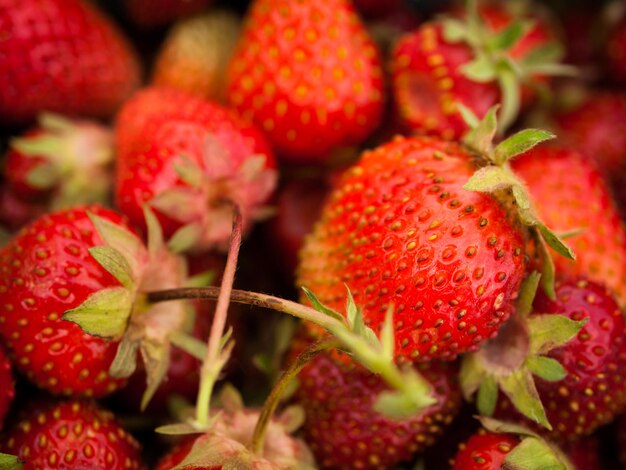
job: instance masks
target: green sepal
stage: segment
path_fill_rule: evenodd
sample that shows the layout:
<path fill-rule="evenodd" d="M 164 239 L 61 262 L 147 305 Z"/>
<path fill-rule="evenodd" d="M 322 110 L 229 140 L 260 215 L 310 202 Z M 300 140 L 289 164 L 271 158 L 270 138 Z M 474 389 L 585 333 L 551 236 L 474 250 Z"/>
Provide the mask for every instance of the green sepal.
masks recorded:
<path fill-rule="evenodd" d="M 122 338 L 108 372 L 111 377 L 118 378 L 128 378 L 135 372 L 137 364 L 137 354 L 139 347 L 139 340 L 132 338 L 127 334 Z"/>
<path fill-rule="evenodd" d="M 124 256 L 120 252 L 109 246 L 96 246 L 88 249 L 88 251 L 93 258 L 107 271 L 114 277 L 127 289 L 132 290 L 135 284 L 134 273 L 133 273 L 129 264 Z"/>
<path fill-rule="evenodd" d="M 218 403 L 221 409 L 222 409 L 228 413 L 233 414 L 241 412 L 244 410 L 245 406 L 242 395 L 232 383 L 225 383 L 221 388 L 217 398 Z"/>
<path fill-rule="evenodd" d="M 498 384 L 495 378 L 491 375 L 487 374 L 481 383 L 478 389 L 477 400 L 477 408 L 481 415 L 486 416 L 491 416 L 494 412 L 498 397 Z"/>
<path fill-rule="evenodd" d="M 207 430 L 196 426 L 192 423 L 175 423 L 173 424 L 163 425 L 156 428 L 154 432 L 165 435 L 179 435 L 202 434 Z M 215 416 L 211 418 L 210 424 L 213 424 L 217 417 Z"/>
<path fill-rule="evenodd" d="M 543 356 L 531 355 L 526 359 L 525 364 L 529 371 L 533 374 L 547 381 L 552 382 L 561 380 L 566 377 L 567 373 L 563 366 L 556 360 L 552 358 Z"/>
<path fill-rule="evenodd" d="M 192 220 L 198 216 L 198 206 L 194 204 L 198 197 L 199 191 L 193 187 L 176 187 L 162 191 L 150 200 L 149 205 L 160 212 L 178 221 L 185 222 Z"/>
<path fill-rule="evenodd" d="M 530 373 L 527 369 L 522 368 L 511 373 L 511 374 L 499 378 L 499 383 L 501 391 L 508 397 L 518 411 L 528 418 L 548 429 L 553 430 L 546 416 L 545 411 L 538 394 L 534 381 Z"/>
<path fill-rule="evenodd" d="M 87 210 L 87 214 L 99 235 L 106 245 L 116 250 L 125 258 L 131 269 L 131 272 L 136 276 L 139 271 L 139 262 L 145 252 L 145 248 L 142 241 L 134 234 L 125 228 L 99 216 Z"/>
<path fill-rule="evenodd" d="M 166 248 L 164 243 L 162 227 L 156 216 L 148 204 L 143 204 L 142 208 L 147 229 L 147 237 L 148 249 L 151 259 L 156 259 L 160 253 L 167 249 Z"/>
<path fill-rule="evenodd" d="M 169 340 L 172 344 L 182 350 L 199 360 L 203 360 L 206 356 L 207 347 L 205 343 L 192 336 L 181 331 L 175 331 L 170 334 Z"/>
<path fill-rule="evenodd" d="M 459 113 L 469 129 L 473 129 L 477 127 L 480 121 L 480 120 L 472 110 L 464 105 L 458 101 L 457 106 Z"/>
<path fill-rule="evenodd" d="M 490 165 L 478 169 L 463 186 L 463 189 L 470 191 L 485 192 L 490 193 L 494 191 L 511 187 L 516 182 L 510 178 L 509 174 L 504 168 L 497 166 Z"/>
<path fill-rule="evenodd" d="M 252 457 L 251 452 L 242 444 L 221 434 L 213 433 L 203 435 L 196 439 L 188 455 L 176 466 L 170 470 L 181 470 L 187 468 L 216 468 L 227 469 L 228 461 L 236 455 L 243 459 L 244 455 L 248 454 L 248 462 L 241 461 L 237 462 L 242 466 L 236 467 L 232 467 L 232 461 L 230 464 L 232 469 L 253 469 L 252 464 L 250 461 Z"/>
<path fill-rule="evenodd" d="M 56 160 L 57 156 L 63 153 L 65 149 L 63 140 L 57 136 L 44 133 L 37 136 L 17 138 L 10 139 L 10 147 L 27 157 L 40 157 L 50 161 Z"/>
<path fill-rule="evenodd" d="M 558 237 L 563 240 L 575 237 L 580 235 L 586 232 L 588 229 L 587 227 L 583 227 L 581 228 L 577 228 L 557 233 Z"/>
<path fill-rule="evenodd" d="M 202 228 L 200 224 L 196 223 L 190 223 L 183 226 L 172 235 L 168 241 L 167 246 L 172 252 L 177 254 L 185 252 L 189 250 L 198 243 L 202 235 Z"/>
<path fill-rule="evenodd" d="M 537 433 L 517 423 L 508 422 L 504 422 L 494 418 L 482 416 L 474 416 L 481 424 L 484 428 L 491 432 L 496 433 L 514 434 L 520 436 L 527 436 L 540 437 Z"/>
<path fill-rule="evenodd" d="M 566 258 L 571 260 L 575 260 L 576 256 L 572 249 L 565 244 L 555 233 L 542 223 L 538 223 L 537 226 L 543 238 L 549 246 L 562 256 Z"/>
<path fill-rule="evenodd" d="M 470 80 L 479 83 L 487 83 L 497 79 L 497 71 L 492 62 L 486 57 L 481 55 L 472 61 L 465 64 L 459 68 L 459 72 L 464 76 Z"/>
<path fill-rule="evenodd" d="M 473 394 L 478 390 L 486 375 L 486 371 L 478 359 L 478 355 L 471 353 L 463 356 L 460 369 L 459 380 L 462 393 L 465 400 L 470 401 Z"/>
<path fill-rule="evenodd" d="M 503 468 L 514 470 L 567 470 L 568 466 L 557 456 L 552 448 L 543 440 L 530 436 L 525 438 L 505 456 Z"/>
<path fill-rule="evenodd" d="M 502 105 L 500 113 L 500 129 L 502 132 L 510 127 L 518 116 L 521 105 L 521 96 L 519 79 L 516 73 L 509 64 L 502 62 L 499 64 L 498 79 L 502 95 L 501 102 Z"/>
<path fill-rule="evenodd" d="M 538 315 L 534 315 L 528 319 L 527 325 L 528 325 L 530 341 L 530 354 L 545 354 L 553 349 L 564 345 L 577 335 L 587 322 L 588 318 L 579 321 L 575 321 L 563 315 L 547 314 L 542 314 Z"/>
<path fill-rule="evenodd" d="M 432 405 L 436 404 L 437 400 L 431 395 L 432 387 L 426 380 L 413 369 L 408 369 L 404 371 L 403 377 L 406 384 L 404 390 L 382 391 L 374 402 L 373 409 L 391 419 L 399 420 L 412 417 L 425 408 Z"/>
<path fill-rule="evenodd" d="M 75 308 L 64 312 L 63 319 L 75 323 L 88 334 L 107 339 L 118 339 L 124 334 L 128 319 L 133 309 L 133 299 L 131 294 L 125 287 L 114 287 L 97 291 L 90 295 L 82 304 Z"/>
<path fill-rule="evenodd" d="M 357 329 L 361 327 L 362 323 L 362 319 L 360 309 L 357 307 L 352 294 L 348 286 L 344 284 L 347 292 L 346 309 L 346 319 L 347 317 L 349 327 L 358 333 Z"/>
<path fill-rule="evenodd" d="M 208 270 L 189 277 L 185 280 L 185 287 L 204 287 L 212 285 L 216 278 L 216 274 L 214 270 Z"/>
<path fill-rule="evenodd" d="M 34 167 L 27 173 L 25 178 L 28 185 L 41 190 L 50 189 L 54 188 L 58 183 L 61 176 L 57 170 L 56 166 L 50 163 L 43 163 Z"/>
<path fill-rule="evenodd" d="M 56 113 L 48 112 L 42 112 L 38 117 L 38 122 L 41 127 L 45 129 L 50 131 L 54 131 L 58 133 L 64 133 L 71 132 L 75 128 L 75 124 L 69 119 L 62 115 Z"/>
<path fill-rule="evenodd" d="M 535 240 L 540 259 L 542 276 L 541 281 L 542 288 L 546 295 L 552 300 L 556 300 L 555 285 L 555 268 L 554 261 L 543 238 L 538 233 L 534 238 Z"/>
<path fill-rule="evenodd" d="M 390 304 L 386 312 L 385 320 L 381 329 L 380 336 L 380 343 L 382 351 L 382 355 L 390 361 L 394 361 L 395 343 L 394 320 L 393 322 L 394 309 L 392 304 Z"/>
<path fill-rule="evenodd" d="M 299 405 L 292 405 L 287 407 L 284 411 L 282 411 L 277 420 L 283 428 L 285 432 L 291 434 L 295 432 L 302 427 L 306 419 L 306 413 L 303 407 Z"/>
<path fill-rule="evenodd" d="M 466 40 L 468 32 L 467 27 L 462 21 L 452 18 L 446 18 L 442 20 L 442 31 L 443 37 L 445 41 L 451 43 L 455 43 Z"/>
<path fill-rule="evenodd" d="M 488 39 L 487 44 L 490 49 L 494 51 L 505 51 L 513 47 L 532 26 L 532 23 L 527 21 L 513 21 L 506 27 Z"/>
<path fill-rule="evenodd" d="M 19 470 L 23 468 L 24 462 L 20 460 L 17 456 L 15 456 L 3 453 L 0 453 L 0 470 Z"/>
<path fill-rule="evenodd" d="M 496 105 L 489 109 L 486 114 L 466 136 L 463 140 L 466 145 L 479 154 L 491 158 L 492 154 L 492 143 L 498 128 L 497 113 L 500 106 Z"/>
<path fill-rule="evenodd" d="M 496 160 L 498 164 L 502 164 L 507 161 L 516 156 L 524 153 L 541 143 L 555 138 L 556 136 L 550 132 L 538 129 L 525 129 L 514 134 L 497 145 L 494 150 Z"/>
<path fill-rule="evenodd" d="M 339 313 L 327 307 L 321 303 L 314 293 L 305 287 L 301 287 L 314 309 L 329 316 L 338 320 L 342 323 L 346 323 L 346 319 Z"/>
<path fill-rule="evenodd" d="M 538 47 L 534 48 L 525 55 L 521 62 L 523 69 L 526 69 L 551 63 L 555 63 L 562 59 L 564 52 L 562 45 L 556 40 Z"/>
<path fill-rule="evenodd" d="M 201 187 L 204 177 L 202 169 L 188 157 L 181 155 L 176 163 L 173 164 L 173 169 L 182 181 L 194 188 L 198 188 Z"/>
<path fill-rule="evenodd" d="M 149 402 L 162 382 L 169 368 L 170 346 L 169 342 L 160 343 L 158 342 L 153 342 L 148 339 L 144 339 L 140 344 L 139 350 L 140 350 L 146 373 L 146 389 L 143 393 L 140 408 L 141 412 L 145 410 Z"/>
<path fill-rule="evenodd" d="M 539 284 L 542 275 L 535 271 L 532 271 L 524 280 L 519 290 L 518 298 L 516 302 L 516 313 L 523 317 L 527 317 L 532 311 L 532 306 Z"/>

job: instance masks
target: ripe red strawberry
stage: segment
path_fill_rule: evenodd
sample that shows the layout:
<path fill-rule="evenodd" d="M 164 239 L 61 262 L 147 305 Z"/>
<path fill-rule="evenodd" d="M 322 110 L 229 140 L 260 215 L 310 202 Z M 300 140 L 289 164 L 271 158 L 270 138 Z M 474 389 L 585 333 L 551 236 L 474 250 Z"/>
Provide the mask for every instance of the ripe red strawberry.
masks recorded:
<path fill-rule="evenodd" d="M 241 27 L 241 20 L 235 14 L 225 11 L 218 10 L 181 20 L 174 25 L 165 40 L 155 62 L 152 83 L 157 86 L 168 86 L 221 102 L 226 101 L 226 68 L 234 51 Z"/>
<path fill-rule="evenodd" d="M 554 147 L 537 147 L 513 162 L 514 170 L 526 183 L 534 199 L 537 210 L 543 219 L 554 231 L 563 233 L 583 229 L 580 233 L 566 240 L 578 256 L 574 262 L 561 257 L 554 257 L 557 272 L 574 276 L 580 275 L 605 284 L 613 290 L 623 305 L 626 300 L 626 232 L 606 183 L 592 162 L 588 161 L 587 156 L 570 149 Z"/>
<path fill-rule="evenodd" d="M 0 426 L 0 430 L 2 430 L 5 416 L 9 410 L 15 396 L 14 380 L 13 377 L 11 363 L 3 347 L 0 347 Z"/>
<path fill-rule="evenodd" d="M 401 138 L 363 154 L 359 163 L 347 170 L 331 195 L 313 232 L 307 239 L 301 254 L 298 283 L 314 292 L 322 303 L 337 311 L 343 311 L 346 293 L 344 283 L 349 286 L 356 302 L 363 310 L 364 322 L 378 334 L 390 303 L 394 306 L 396 357 L 400 360 L 428 360 L 432 358 L 452 358 L 460 353 L 477 349 L 479 344 L 496 333 L 513 309 L 512 304 L 524 274 L 524 242 L 521 227 L 510 221 L 503 206 L 490 195 L 461 189 L 474 172 L 473 157 L 459 145 L 434 139 L 417 137 L 408 139 Z"/>
<path fill-rule="evenodd" d="M 560 314 L 577 321 L 589 319 L 575 338 L 563 345 L 548 352 L 547 356 L 556 360 L 562 365 L 567 374 L 562 380 L 548 381 L 536 376 L 535 382 L 539 396 L 553 430 L 549 432 L 532 425 L 527 419 L 523 421 L 557 441 L 576 440 L 595 431 L 598 427 L 611 421 L 626 408 L 626 377 L 623 371 L 626 370 L 626 324 L 615 298 L 604 286 L 583 279 L 558 281 L 556 285 L 556 300 L 550 300 L 544 292 L 539 291 L 533 305 L 535 314 Z M 513 409 L 510 401 L 501 395 L 496 410 L 496 415 L 502 419 L 519 421 L 523 418 Z"/>
<path fill-rule="evenodd" d="M 401 116 L 406 126 L 413 131 L 442 137 L 446 139 L 458 139 L 469 129 L 458 108 L 461 103 L 481 119 L 494 104 L 502 102 L 503 106 L 501 113 L 504 128 L 509 126 L 519 111 L 518 102 L 523 91 L 517 78 L 521 72 L 525 80 L 538 78 L 530 63 L 525 64 L 524 60 L 537 50 L 548 46 L 553 35 L 537 15 L 533 15 L 531 28 L 520 30 L 514 41 L 498 41 L 501 50 L 494 54 L 492 44 L 473 47 L 468 44 L 476 38 L 479 42 L 508 30 L 514 22 L 529 20 L 516 18 L 504 8 L 494 5 L 480 8 L 480 20 L 484 23 L 479 32 L 468 26 L 463 33 L 457 31 L 464 26 L 457 20 L 437 20 L 424 24 L 398 42 L 393 53 L 391 64 L 394 95 Z M 498 83 L 498 77 L 503 75 L 503 69 L 508 76 L 507 90 L 502 89 L 502 81 Z M 510 61 L 518 63 L 515 72 L 507 68 Z M 462 17 L 473 13 L 463 11 Z"/>
<path fill-rule="evenodd" d="M 242 215 L 245 229 L 250 227 L 253 219 L 261 214 L 261 206 L 269 196 L 275 185 L 276 179 L 275 165 L 272 154 L 263 137 L 254 127 L 244 122 L 230 110 L 180 91 L 152 88 L 139 93 L 125 105 L 118 118 L 118 154 L 115 197 L 117 205 L 137 226 L 144 226 L 143 203 L 149 203 L 159 218 L 166 237 L 175 237 L 174 246 L 188 248 L 200 250 L 225 246 L 229 238 L 232 225 L 232 207 L 224 202 L 230 199 L 237 204 Z"/>
<path fill-rule="evenodd" d="M 297 163 L 327 160 L 333 150 L 361 143 L 379 124 L 383 108 L 383 79 L 380 61 L 374 44 L 347 0 L 331 0 L 323 2 L 304 0 L 295 3 L 289 0 L 257 0 L 251 5 L 241 38 L 229 69 L 228 90 L 229 101 L 245 116 L 265 130 L 276 151 L 285 161 Z"/>
<path fill-rule="evenodd" d="M 10 147 L 5 156 L 4 176 L 11 191 L 26 202 L 45 201 L 52 210 L 75 205 L 99 202 L 103 203 L 108 199 L 112 177 L 111 165 L 113 158 L 113 135 L 111 130 L 96 122 L 73 120 L 61 116 L 46 113 L 40 116 L 39 125 L 22 135 L 11 140 Z"/>
<path fill-rule="evenodd" d="M 0 451 L 16 456 L 24 463 L 23 470 L 61 468 L 108 469 L 117 470 L 142 468 L 139 445 L 131 435 L 124 430 L 114 417 L 112 413 L 101 408 L 95 402 L 68 401 L 54 403 L 38 404 L 25 411 L 21 420 L 8 430 L 0 441 Z"/>
<path fill-rule="evenodd" d="M 31 202 L 25 201 L 19 197 L 6 185 L 0 185 L 0 225 L 11 232 L 16 231 L 25 225 L 48 211 L 45 202 Z"/>
<path fill-rule="evenodd" d="M 117 349 L 117 343 L 86 334 L 77 324 L 61 319 L 64 312 L 81 304 L 92 292 L 119 285 L 118 281 L 89 254 L 88 249 L 103 243 L 83 208 L 43 216 L 19 232 L 11 242 L 0 250 L 0 301 L 3 306 L 0 315 L 0 332 L 15 360 L 15 367 L 37 385 L 54 393 L 100 397 L 119 388 L 126 381 L 110 378 L 108 371 Z M 115 212 L 94 206 L 89 209 L 97 215 L 117 224 L 125 225 L 123 218 Z"/>
<path fill-rule="evenodd" d="M 418 370 L 431 385 L 437 403 L 426 408 L 414 417 L 401 420 L 390 419 L 373 410 L 374 403 L 379 394 L 388 388 L 378 376 L 360 367 L 345 370 L 328 355 L 321 354 L 314 358 L 299 374 L 299 386 L 296 399 L 306 412 L 304 431 L 305 438 L 321 467 L 346 470 L 355 468 L 368 469 L 393 468 L 434 443 L 438 437 L 450 423 L 460 407 L 461 397 L 456 377 L 458 370 L 454 365 L 434 362 L 419 365 Z"/>
<path fill-rule="evenodd" d="M 137 58 L 130 45 L 111 21 L 90 2 L 82 0 L 1 0 L 0 5 L 0 29 L 3 33 L 3 39 L 0 43 L 0 68 L 4 71 L 0 83 L 0 122 L 9 125 L 25 124 L 33 121 L 37 114 L 43 111 L 51 111 L 95 117 L 110 117 L 139 83 L 139 66 Z"/>
<path fill-rule="evenodd" d="M 602 464 L 600 456 L 600 442 L 597 436 L 590 436 L 564 445 L 561 447 L 563 451 L 567 456 L 576 470 L 601 470 L 605 467 Z"/>
<path fill-rule="evenodd" d="M 213 0 L 125 0 L 124 2 L 127 13 L 131 20 L 136 24 L 143 27 L 152 27 L 161 26 L 173 21 L 178 18 L 191 15 L 200 12 L 205 9 L 211 4 Z"/>
<path fill-rule="evenodd" d="M 518 446 L 520 442 L 519 438 L 510 434 L 503 434 L 487 432 L 482 428 L 478 433 L 474 434 L 467 442 L 460 445 L 459 450 L 454 459 L 452 465 L 452 470 L 498 470 L 504 467 L 505 459 L 512 449 Z"/>

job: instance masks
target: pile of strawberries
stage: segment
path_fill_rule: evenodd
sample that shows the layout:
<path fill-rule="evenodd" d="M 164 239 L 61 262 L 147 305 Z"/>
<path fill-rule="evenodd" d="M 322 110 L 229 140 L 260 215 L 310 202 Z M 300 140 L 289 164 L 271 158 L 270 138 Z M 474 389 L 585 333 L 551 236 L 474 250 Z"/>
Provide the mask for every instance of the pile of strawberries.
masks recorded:
<path fill-rule="evenodd" d="M 585 470 L 626 468 L 626 5 L 620 0 L 562 2 L 558 1 L 256 0 L 241 2 L 201 0 L 0 0 L 0 151 L 3 155 L 0 194 L 0 469 L 444 469 Z"/>

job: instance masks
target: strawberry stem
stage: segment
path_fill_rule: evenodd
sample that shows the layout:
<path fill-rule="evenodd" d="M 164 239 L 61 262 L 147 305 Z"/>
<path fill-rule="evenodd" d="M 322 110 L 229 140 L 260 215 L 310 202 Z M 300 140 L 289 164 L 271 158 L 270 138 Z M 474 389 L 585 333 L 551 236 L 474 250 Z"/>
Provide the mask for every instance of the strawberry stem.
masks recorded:
<path fill-rule="evenodd" d="M 300 354 L 298 356 L 281 375 L 265 401 L 254 430 L 251 445 L 251 449 L 257 456 L 262 456 L 267 428 L 268 424 L 278 405 L 285 391 L 293 380 L 307 363 L 320 353 L 326 350 L 337 347 L 339 343 L 336 339 L 331 338 L 327 338 L 311 345 Z"/>
<path fill-rule="evenodd" d="M 242 236 L 242 217 L 238 206 L 233 203 L 233 228 L 231 234 L 227 259 L 219 292 L 213 321 L 208 341 L 206 355 L 202 365 L 199 390 L 196 409 L 196 421 L 201 426 L 207 426 L 209 422 L 209 409 L 213 387 L 222 368 L 227 359 L 222 357 L 224 352 L 230 350 L 223 344 L 224 331 L 238 259 Z"/>

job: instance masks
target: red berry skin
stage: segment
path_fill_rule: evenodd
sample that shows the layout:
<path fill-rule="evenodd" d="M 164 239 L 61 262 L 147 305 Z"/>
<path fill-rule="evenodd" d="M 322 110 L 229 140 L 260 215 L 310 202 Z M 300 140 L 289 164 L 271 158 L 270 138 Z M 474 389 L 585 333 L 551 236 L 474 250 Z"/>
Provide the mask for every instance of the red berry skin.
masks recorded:
<path fill-rule="evenodd" d="M 89 2 L 74 0 L 0 0 L 0 31 L 4 32 L 0 47 L 0 69 L 4 71 L 0 80 L 0 123 L 14 125 L 30 123 L 41 111 L 50 111 L 94 117 L 109 117 L 140 83 L 138 60 L 130 45 L 110 19 Z"/>
<path fill-rule="evenodd" d="M 167 454 L 160 459 L 154 468 L 154 470 L 170 470 L 180 464 L 189 453 L 191 450 L 196 439 L 194 438 L 185 438 L 182 442 L 173 447 Z M 218 470 L 222 467 L 201 467 L 206 470 Z"/>
<path fill-rule="evenodd" d="M 35 187 L 28 183 L 28 175 L 32 170 L 45 162 L 45 160 L 37 156 L 26 156 L 14 148 L 10 147 L 4 157 L 4 169 L 3 173 L 7 184 L 13 193 L 21 199 L 25 201 L 31 201 L 40 200 L 50 195 L 52 188 L 43 190 Z M 39 136 L 43 132 L 38 129 L 34 129 L 25 133 L 22 137 L 26 138 Z"/>
<path fill-rule="evenodd" d="M 548 419 L 554 430 L 550 432 L 535 426 L 536 430 L 556 441 L 573 441 L 590 434 L 602 425 L 611 421 L 626 408 L 626 323 L 614 297 L 603 285 L 580 279 L 559 281 L 556 286 L 556 301 L 551 301 L 543 291 L 539 292 L 533 304 L 535 312 L 542 314 L 560 314 L 577 321 L 588 318 L 588 321 L 575 338 L 563 346 L 552 350 L 547 355 L 561 363 L 567 373 L 565 378 L 556 382 L 547 382 L 535 376 L 536 386 Z M 511 409 L 511 403 L 501 395 L 497 405 L 496 416 L 504 421 L 524 419 Z M 527 426 L 533 425 L 530 421 L 524 420 Z"/>
<path fill-rule="evenodd" d="M 116 352 L 118 343 L 85 334 L 77 324 L 62 319 L 63 312 L 78 306 L 91 294 L 102 289 L 121 285 L 87 252 L 89 248 L 103 244 L 86 213 L 87 208 L 81 207 L 42 216 L 19 232 L 11 241 L 0 250 L 0 333 L 15 361 L 16 368 L 36 385 L 55 394 L 100 397 L 115 390 L 124 384 L 125 380 L 111 378 L 107 373 Z M 112 222 L 127 227 L 125 220 L 117 212 L 91 205 L 88 210 Z"/>
<path fill-rule="evenodd" d="M 608 71 L 608 77 L 614 81 L 622 84 L 626 82 L 626 55 L 624 51 L 626 47 L 626 16 L 616 25 L 606 41 L 605 50 L 605 54 Z"/>
<path fill-rule="evenodd" d="M 548 147 L 538 147 L 523 155 L 513 162 L 514 170 L 527 184 L 539 215 L 546 225 L 557 233 L 564 233 L 572 230 L 585 229 L 582 233 L 567 239 L 566 243 L 576 252 L 577 259 L 572 261 L 556 254 L 553 257 L 557 272 L 572 277 L 581 276 L 605 284 L 614 291 L 623 306 L 626 301 L 626 232 L 615 203 L 607 187 L 607 182 L 587 156 L 568 148 Z"/>
<path fill-rule="evenodd" d="M 288 0 L 255 0 L 249 10 L 246 23 L 229 69 L 228 97 L 231 104 L 265 131 L 279 156 L 289 163 L 313 163 L 328 159 L 332 151 L 362 143 L 378 125 L 383 111 L 383 76 L 381 64 L 376 47 L 358 18 L 350 2 L 343 0 L 303 0 L 299 2 Z"/>
<path fill-rule="evenodd" d="M 478 433 L 474 434 L 466 443 L 461 444 L 459 450 L 454 459 L 452 470 L 499 470 L 503 468 L 504 460 L 510 451 L 517 446 L 520 442 L 518 438 L 512 435 L 487 432 L 481 429 Z"/>
<path fill-rule="evenodd" d="M 165 191 L 176 188 L 191 188 L 174 169 L 181 155 L 198 165 L 206 177 L 215 179 L 213 194 L 227 196 L 229 180 L 220 185 L 219 177 L 227 178 L 230 164 L 236 171 L 253 155 L 265 155 L 265 169 L 274 169 L 276 164 L 272 151 L 261 132 L 228 109 L 198 97 L 176 90 L 154 87 L 141 91 L 126 103 L 118 117 L 116 126 L 118 157 L 115 180 L 115 200 L 117 206 L 136 226 L 146 228 L 142 205 Z M 241 185 L 235 189 L 242 198 L 239 203 L 246 228 L 251 225 L 251 212 L 265 201 L 258 198 L 270 196 L 266 188 L 258 188 L 253 182 L 246 186 Z M 208 138 L 214 138 L 225 151 L 224 161 L 209 166 L 205 158 Z M 166 237 L 170 236 L 184 224 L 155 209 Z M 228 239 L 232 224 L 231 216 L 226 216 L 221 225 L 223 238 Z M 203 206 L 197 208 L 200 212 L 213 202 L 208 200 L 201 200 Z"/>
<path fill-rule="evenodd" d="M 141 468 L 139 445 L 131 435 L 126 432 L 114 417 L 112 413 L 101 408 L 95 402 L 65 401 L 45 405 L 41 404 L 28 409 L 20 421 L 7 432 L 0 441 L 0 450 L 5 453 L 16 455 L 25 462 L 22 470 L 55 469 L 105 469 L 117 470 Z"/>
<path fill-rule="evenodd" d="M 605 467 L 602 464 L 600 457 L 600 442 L 598 438 L 593 436 L 591 436 L 566 444 L 561 447 L 564 453 L 565 453 L 576 470 L 601 470 Z"/>
<path fill-rule="evenodd" d="M 401 138 L 363 154 L 359 163 L 346 171 L 331 194 L 319 220 L 301 252 L 297 284 L 309 288 L 324 303 L 339 312 L 344 312 L 346 295 L 345 282 L 351 290 L 357 305 L 363 308 L 363 319 L 375 332 L 379 332 L 390 304 L 394 305 L 396 356 L 399 360 L 429 360 L 433 358 L 453 358 L 459 353 L 476 349 L 481 342 L 496 334 L 501 323 L 511 314 L 512 303 L 524 275 L 524 244 L 521 230 L 510 221 L 504 208 L 488 194 L 467 191 L 461 188 L 474 172 L 471 156 L 457 144 L 425 137 Z"/>
<path fill-rule="evenodd" d="M 46 202 L 32 202 L 26 201 L 17 196 L 7 184 L 0 186 L 0 225 L 12 232 L 22 228 L 23 226 L 46 213 L 48 209 Z"/>
<path fill-rule="evenodd" d="M 0 426 L 0 430 L 2 430 L 5 416 L 9 410 L 15 396 L 15 392 L 14 381 L 12 371 L 11 363 L 7 354 L 5 351 L 4 347 L 0 347 Z"/>
<path fill-rule="evenodd" d="M 411 459 L 414 454 L 433 444 L 454 417 L 460 406 L 461 398 L 456 376 L 458 370 L 453 364 L 432 362 L 418 365 L 418 370 L 431 385 L 438 403 L 425 409 L 418 415 L 409 419 L 395 421 L 373 411 L 372 407 L 379 393 L 389 389 L 379 377 L 360 367 L 346 369 L 336 363 L 330 355 L 318 355 L 299 374 L 300 385 L 296 397 L 297 401 L 307 413 L 304 428 L 305 439 L 313 452 L 320 467 L 337 470 L 394 468 L 397 464 Z"/>

